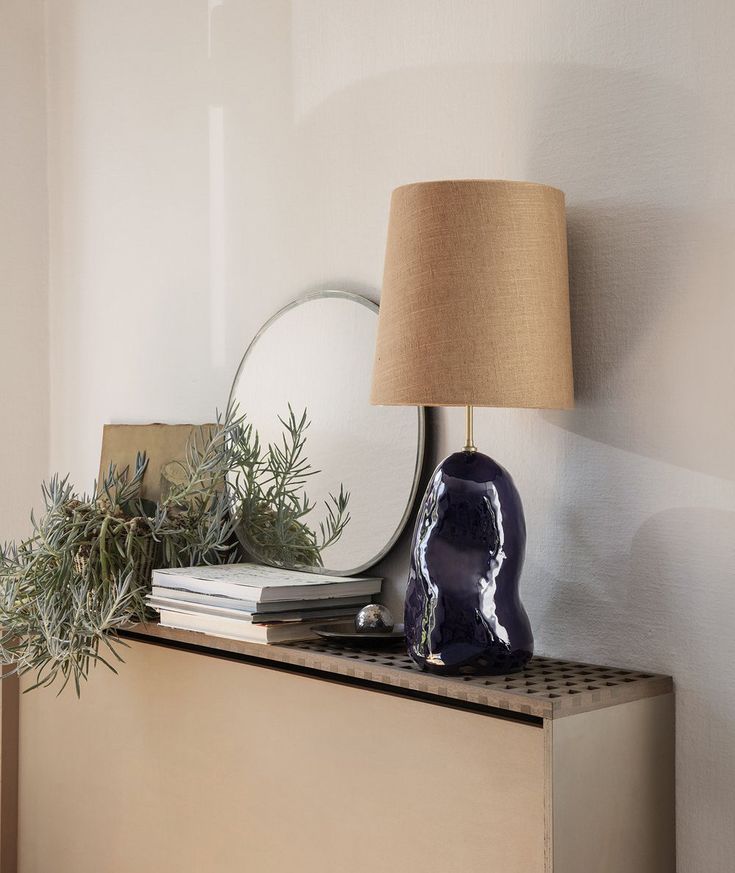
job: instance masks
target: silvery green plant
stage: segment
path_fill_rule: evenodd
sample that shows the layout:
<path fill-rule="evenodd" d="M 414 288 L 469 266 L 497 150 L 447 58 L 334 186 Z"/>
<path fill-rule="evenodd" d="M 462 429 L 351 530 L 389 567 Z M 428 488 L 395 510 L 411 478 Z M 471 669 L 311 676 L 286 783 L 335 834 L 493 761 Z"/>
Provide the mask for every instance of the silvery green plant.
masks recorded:
<path fill-rule="evenodd" d="M 77 493 L 67 479 L 56 476 L 42 486 L 44 511 L 38 520 L 32 515 L 32 534 L 28 539 L 0 547 L 0 662 L 14 666 L 12 673 L 35 673 L 33 688 L 52 684 L 61 676 L 61 691 L 71 679 L 78 693 L 92 666 L 100 662 L 115 671 L 114 662 L 123 660 L 118 648 L 125 644 L 115 632 L 124 624 L 147 617 L 145 595 L 150 591 L 150 572 L 153 567 L 227 562 L 236 559 L 238 551 L 221 475 L 230 455 L 228 432 L 235 420 L 229 418 L 206 439 L 191 439 L 183 465 L 183 482 L 157 504 L 141 499 L 140 488 L 147 465 L 146 455 L 139 453 L 133 473 L 112 466 L 92 496 Z"/>
<path fill-rule="evenodd" d="M 36 679 L 28 690 L 61 681 L 59 694 L 72 680 L 78 695 L 93 666 L 100 662 L 116 673 L 115 662 L 121 662 L 119 627 L 147 617 L 145 597 L 149 593 L 152 568 L 227 563 L 244 557 L 234 534 L 236 524 L 246 531 L 244 538 L 258 558 L 286 566 L 322 566 L 322 551 L 339 539 L 350 519 L 347 509 L 349 494 L 342 488 L 325 503 L 326 516 L 314 532 L 306 520 L 315 507 L 304 491 L 308 478 L 316 473 L 305 457 L 307 413 L 297 419 L 290 407 L 281 442 L 262 447 L 257 432 L 232 408 L 210 433 L 194 432 L 174 483 L 156 504 L 141 498 L 141 486 L 148 462 L 144 453 L 138 454 L 133 472 L 112 466 L 91 496 L 77 493 L 67 478 L 56 476 L 42 486 L 44 511 L 38 520 L 31 514 L 32 534 L 28 539 L 0 546 L 0 662 L 14 667 L 7 675 L 33 673 Z"/>
<path fill-rule="evenodd" d="M 241 419 L 232 429 L 232 454 L 228 484 L 247 547 L 258 559 L 281 566 L 310 568 L 323 566 L 323 552 L 340 538 L 350 520 L 348 509 L 349 495 L 341 483 L 337 494 L 330 494 L 323 507 L 325 515 L 315 531 L 309 523 L 316 506 L 308 497 L 306 489 L 309 478 L 320 472 L 312 467 L 306 456 L 307 431 L 310 424 L 306 409 L 298 418 L 289 404 L 287 418 L 278 417 L 284 429 L 281 441 L 262 446 L 257 431 Z"/>

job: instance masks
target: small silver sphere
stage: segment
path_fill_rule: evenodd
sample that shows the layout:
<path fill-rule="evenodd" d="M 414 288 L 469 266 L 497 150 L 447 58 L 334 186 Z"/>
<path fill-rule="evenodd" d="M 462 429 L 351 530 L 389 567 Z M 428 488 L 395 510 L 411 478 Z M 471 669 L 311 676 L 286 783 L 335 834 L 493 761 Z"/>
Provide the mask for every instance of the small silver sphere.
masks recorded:
<path fill-rule="evenodd" d="M 391 613 L 385 606 L 378 604 L 369 604 L 361 609 L 355 619 L 355 627 L 358 632 L 363 633 L 391 632 L 394 627 L 394 621 Z"/>

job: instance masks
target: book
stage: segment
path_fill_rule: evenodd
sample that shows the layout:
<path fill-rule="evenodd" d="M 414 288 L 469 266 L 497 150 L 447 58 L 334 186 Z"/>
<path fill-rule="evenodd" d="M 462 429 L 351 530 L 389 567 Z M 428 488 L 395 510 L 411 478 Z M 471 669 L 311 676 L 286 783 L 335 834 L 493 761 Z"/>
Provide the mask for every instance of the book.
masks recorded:
<path fill-rule="evenodd" d="M 158 612 L 168 609 L 183 612 L 232 618 L 242 621 L 249 621 L 255 623 L 270 623 L 283 621 L 316 620 L 354 617 L 357 611 L 357 606 L 344 606 L 338 601 L 332 606 L 306 610 L 299 609 L 270 612 L 251 612 L 223 605 L 212 605 L 189 602 L 173 597 L 160 597 L 149 595 L 146 599 L 147 603 Z"/>
<path fill-rule="evenodd" d="M 342 577 L 323 574 L 294 571 L 248 563 L 218 565 L 154 570 L 153 583 L 156 587 L 180 589 L 206 594 L 218 594 L 259 604 L 287 601 L 374 595 L 380 591 L 382 579 L 375 577 Z"/>
<path fill-rule="evenodd" d="M 163 608 L 160 612 L 160 622 L 161 626 L 198 632 L 231 639 L 263 644 L 273 644 L 309 640 L 319 638 L 311 629 L 310 623 L 298 621 L 266 624 L 255 623 L 236 618 L 200 614 Z"/>
<path fill-rule="evenodd" d="M 206 594 L 190 591 L 183 588 L 166 587 L 153 584 L 151 596 L 161 599 L 173 597 L 187 604 L 198 604 L 225 608 L 253 614 L 261 612 L 265 610 L 269 613 L 300 610 L 305 611 L 322 609 L 332 602 L 344 608 L 352 607 L 356 609 L 368 604 L 370 596 L 362 595 L 334 598 L 326 598 L 291 600 L 264 604 L 218 594 Z"/>

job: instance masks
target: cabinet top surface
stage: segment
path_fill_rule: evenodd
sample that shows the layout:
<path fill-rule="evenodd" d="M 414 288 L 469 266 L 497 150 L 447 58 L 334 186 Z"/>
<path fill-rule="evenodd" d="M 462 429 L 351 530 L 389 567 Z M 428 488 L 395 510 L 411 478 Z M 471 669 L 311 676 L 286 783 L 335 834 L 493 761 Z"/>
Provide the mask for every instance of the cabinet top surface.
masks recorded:
<path fill-rule="evenodd" d="M 674 686 L 670 677 L 641 671 L 573 662 L 538 656 L 533 658 L 523 670 L 512 674 L 495 676 L 440 676 L 423 672 L 415 666 L 403 649 L 363 648 L 358 649 L 324 641 L 314 641 L 281 645 L 263 645 L 148 624 L 137 624 L 129 627 L 124 634 L 146 641 L 237 655 L 273 666 L 284 665 L 325 674 L 325 678 L 342 678 L 376 685 L 384 690 L 415 693 L 430 698 L 489 708 L 544 719 L 563 717 L 671 692 Z"/>
<path fill-rule="evenodd" d="M 673 690 L 672 678 L 651 673 L 535 656 L 521 672 L 498 676 L 438 676 L 420 671 L 402 648 L 389 649 L 365 647 L 357 649 L 322 641 L 267 646 L 150 624 L 131 625 L 125 634 L 147 641 L 209 652 L 221 652 L 236 655 L 271 666 L 281 665 L 330 677 L 367 683 L 383 690 L 420 695 L 426 698 L 494 709 L 536 718 L 558 718 L 667 693 Z"/>

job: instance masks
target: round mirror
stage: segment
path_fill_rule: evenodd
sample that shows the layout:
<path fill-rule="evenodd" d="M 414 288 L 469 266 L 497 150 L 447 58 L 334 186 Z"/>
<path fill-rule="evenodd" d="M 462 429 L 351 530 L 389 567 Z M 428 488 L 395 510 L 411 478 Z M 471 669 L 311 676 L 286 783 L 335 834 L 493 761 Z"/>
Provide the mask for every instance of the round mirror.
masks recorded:
<path fill-rule="evenodd" d="M 416 493 L 423 455 L 424 415 L 423 408 L 370 406 L 369 397 L 379 307 L 361 296 L 341 291 L 323 291 L 310 294 L 283 308 L 262 327 L 247 350 L 235 377 L 230 399 L 246 417 L 246 464 L 228 483 L 240 511 L 239 537 L 250 554 L 262 563 L 353 576 L 374 564 L 390 549 L 406 524 Z"/>

